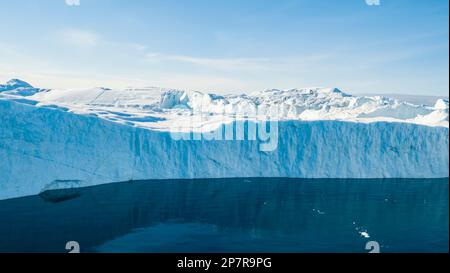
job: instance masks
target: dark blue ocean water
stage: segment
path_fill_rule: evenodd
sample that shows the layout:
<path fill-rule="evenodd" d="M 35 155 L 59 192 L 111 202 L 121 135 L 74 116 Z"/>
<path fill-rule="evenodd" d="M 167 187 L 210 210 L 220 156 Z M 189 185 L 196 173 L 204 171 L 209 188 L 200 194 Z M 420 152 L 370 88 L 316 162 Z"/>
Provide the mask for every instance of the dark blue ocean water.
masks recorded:
<path fill-rule="evenodd" d="M 376 241 L 380 246 L 382 252 L 449 252 L 449 179 L 325 180 L 279 179 L 209 179 L 205 180 L 178 180 L 125 182 L 75 190 L 50 192 L 37 196 L 0 201 L 0 252 L 66 252 L 66 241 L 78 241 L 82 252 L 342 252 L 368 252 L 365 248 L 367 241 Z"/>

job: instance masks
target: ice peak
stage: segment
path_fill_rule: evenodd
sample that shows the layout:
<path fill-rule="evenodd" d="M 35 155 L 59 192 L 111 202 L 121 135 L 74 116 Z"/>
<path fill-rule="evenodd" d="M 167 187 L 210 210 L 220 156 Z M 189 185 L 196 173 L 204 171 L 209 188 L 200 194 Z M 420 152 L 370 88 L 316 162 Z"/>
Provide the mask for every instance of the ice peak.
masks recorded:
<path fill-rule="evenodd" d="M 24 81 L 17 79 L 12 79 L 8 81 L 7 81 L 5 85 L 0 84 L 0 92 L 3 91 L 7 91 L 14 90 L 20 88 L 33 88 L 30 84 Z"/>
<path fill-rule="evenodd" d="M 8 81 L 4 85 L 0 84 L 0 92 L 4 92 L 4 94 L 23 96 L 31 96 L 39 92 L 43 91 L 43 89 L 35 88 L 33 86 L 26 82 L 22 80 L 16 79 L 12 79 Z"/>
<path fill-rule="evenodd" d="M 435 106 L 434 107 L 435 109 L 444 110 L 449 108 L 449 100 L 447 99 L 438 99 L 436 102 Z"/>
<path fill-rule="evenodd" d="M 330 88 L 328 91 L 331 93 L 343 93 L 340 89 L 336 88 Z"/>
<path fill-rule="evenodd" d="M 296 94 L 294 93 L 301 94 L 315 94 L 313 93 L 320 94 L 318 93 L 327 94 L 335 93 L 338 94 L 346 94 L 337 88 L 333 88 L 313 87 L 309 87 L 307 88 L 295 88 L 286 90 L 276 89 L 268 89 L 262 92 L 263 93 L 285 93 Z"/>
<path fill-rule="evenodd" d="M 11 79 L 5 84 L 8 86 L 16 88 L 24 87 L 27 88 L 32 88 L 32 85 L 24 81 L 17 79 Z"/>

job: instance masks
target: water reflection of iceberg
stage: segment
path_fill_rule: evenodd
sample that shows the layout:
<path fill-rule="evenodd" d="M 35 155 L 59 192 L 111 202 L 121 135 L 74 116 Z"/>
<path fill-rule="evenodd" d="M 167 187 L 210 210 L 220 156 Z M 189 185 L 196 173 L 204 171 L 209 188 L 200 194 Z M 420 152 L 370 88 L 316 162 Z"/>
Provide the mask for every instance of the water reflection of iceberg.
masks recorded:
<path fill-rule="evenodd" d="M 56 203 L 65 201 L 79 197 L 81 194 L 80 190 L 81 184 L 81 180 L 55 180 L 43 188 L 39 195 L 41 198 L 47 202 Z"/>

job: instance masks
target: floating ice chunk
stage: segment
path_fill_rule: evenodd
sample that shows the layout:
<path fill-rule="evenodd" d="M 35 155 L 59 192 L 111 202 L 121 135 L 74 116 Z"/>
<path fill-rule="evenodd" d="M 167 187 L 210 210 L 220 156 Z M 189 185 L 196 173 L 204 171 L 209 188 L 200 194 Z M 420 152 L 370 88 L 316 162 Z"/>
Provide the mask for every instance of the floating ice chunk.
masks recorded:
<path fill-rule="evenodd" d="M 368 232 L 366 231 L 363 231 L 359 232 L 360 235 L 365 238 L 370 238 L 370 236 Z"/>

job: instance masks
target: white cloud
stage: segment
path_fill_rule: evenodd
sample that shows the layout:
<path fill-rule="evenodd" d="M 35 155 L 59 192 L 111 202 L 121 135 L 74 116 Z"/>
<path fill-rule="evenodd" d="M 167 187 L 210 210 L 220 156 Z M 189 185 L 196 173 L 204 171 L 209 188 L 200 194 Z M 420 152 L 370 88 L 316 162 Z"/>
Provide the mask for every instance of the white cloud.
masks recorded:
<path fill-rule="evenodd" d="M 80 6 L 80 0 L 65 0 L 66 5 L 71 6 Z"/>
<path fill-rule="evenodd" d="M 92 47 L 97 46 L 100 40 L 99 36 L 95 33 L 90 31 L 78 29 L 65 29 L 61 34 L 61 38 L 64 43 L 71 46 L 84 47 Z"/>
<path fill-rule="evenodd" d="M 241 69 L 250 70 L 257 70 L 266 69 L 271 62 L 272 61 L 268 59 L 246 58 L 201 58 L 189 56 L 176 55 L 172 56 L 167 56 L 167 58 L 171 60 L 189 63 L 196 65 L 204 66 L 217 69 L 226 70 L 243 70 Z"/>
<path fill-rule="evenodd" d="M 148 48 L 147 46 L 142 44 L 136 43 L 132 43 L 128 44 L 128 47 L 136 51 L 141 52 L 145 52 Z"/>
<path fill-rule="evenodd" d="M 197 57 L 182 55 L 167 55 L 159 53 L 151 52 L 147 52 L 145 55 L 145 59 L 150 62 L 171 61 L 185 63 L 220 70 L 249 70 L 247 71 L 256 70 L 272 70 L 273 66 L 273 60 L 266 58 L 207 58 Z"/>

